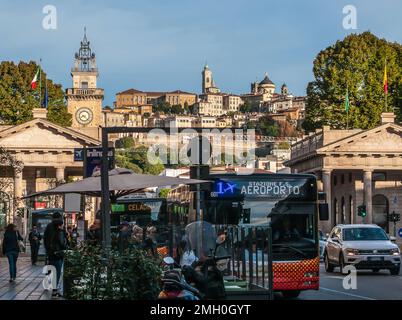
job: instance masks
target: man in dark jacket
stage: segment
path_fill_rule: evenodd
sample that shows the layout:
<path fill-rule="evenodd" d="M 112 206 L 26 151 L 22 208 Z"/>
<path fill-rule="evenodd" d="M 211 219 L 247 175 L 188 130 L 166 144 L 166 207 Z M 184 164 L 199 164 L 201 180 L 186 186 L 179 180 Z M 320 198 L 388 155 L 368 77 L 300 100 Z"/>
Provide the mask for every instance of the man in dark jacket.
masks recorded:
<path fill-rule="evenodd" d="M 89 244 L 94 245 L 99 245 L 102 243 L 102 239 L 101 220 L 99 219 L 95 219 L 93 224 L 90 227 L 87 232 L 86 238 Z"/>
<path fill-rule="evenodd" d="M 32 265 L 36 265 L 37 260 L 38 256 L 38 253 L 40 245 L 40 241 L 42 238 L 42 237 L 39 232 L 36 225 L 33 225 L 32 228 L 31 232 L 29 234 L 29 239 L 31 251 L 31 259 Z"/>
<path fill-rule="evenodd" d="M 60 280 L 62 268 L 64 260 L 64 252 L 67 248 L 67 242 L 66 233 L 63 228 L 63 220 L 60 213 L 57 212 L 53 214 L 53 220 L 46 228 L 44 235 L 44 243 L 49 264 L 54 266 L 56 270 L 56 274 L 57 286 Z M 55 297 L 60 296 L 57 288 L 53 288 L 52 296 Z"/>

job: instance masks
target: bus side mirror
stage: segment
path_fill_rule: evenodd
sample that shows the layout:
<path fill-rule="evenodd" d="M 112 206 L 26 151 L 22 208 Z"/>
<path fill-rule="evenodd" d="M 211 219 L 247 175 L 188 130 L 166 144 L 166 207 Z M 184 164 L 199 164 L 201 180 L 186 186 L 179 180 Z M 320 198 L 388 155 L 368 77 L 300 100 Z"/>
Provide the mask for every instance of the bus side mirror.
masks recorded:
<path fill-rule="evenodd" d="M 319 219 L 322 221 L 328 221 L 329 219 L 329 211 L 328 204 L 326 203 L 320 203 L 319 206 Z"/>

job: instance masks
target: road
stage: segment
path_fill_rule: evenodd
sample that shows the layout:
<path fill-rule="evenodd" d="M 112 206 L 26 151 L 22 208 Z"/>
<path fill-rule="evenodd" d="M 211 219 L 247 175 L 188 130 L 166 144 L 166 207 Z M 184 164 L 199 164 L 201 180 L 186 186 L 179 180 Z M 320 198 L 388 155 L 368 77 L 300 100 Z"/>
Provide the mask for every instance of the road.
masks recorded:
<path fill-rule="evenodd" d="M 339 273 L 339 268 L 335 268 L 334 273 L 329 273 L 325 272 L 324 266 L 321 262 L 320 269 L 320 290 L 316 291 L 303 291 L 297 299 L 302 300 L 402 300 L 402 275 L 400 272 L 399 276 L 391 276 L 388 270 L 382 270 L 378 273 L 374 273 L 369 270 L 361 270 L 357 271 L 357 289 L 344 289 L 342 284 L 345 276 Z M 275 299 L 282 299 L 281 294 L 275 294 Z"/>

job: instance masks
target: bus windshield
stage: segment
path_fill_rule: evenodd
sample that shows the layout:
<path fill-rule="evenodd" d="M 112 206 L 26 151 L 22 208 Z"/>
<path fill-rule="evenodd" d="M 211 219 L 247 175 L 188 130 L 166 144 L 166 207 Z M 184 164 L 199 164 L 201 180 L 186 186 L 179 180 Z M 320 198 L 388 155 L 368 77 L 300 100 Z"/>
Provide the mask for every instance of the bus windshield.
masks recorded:
<path fill-rule="evenodd" d="M 293 260 L 310 259 L 317 256 L 318 236 L 316 216 L 317 215 L 315 183 L 310 179 L 277 180 L 275 181 L 261 178 L 249 177 L 250 178 L 219 180 L 215 184 L 215 188 L 211 193 L 212 197 L 207 197 L 205 204 L 204 220 L 217 224 L 256 226 L 270 226 L 272 230 L 272 240 L 274 256 L 274 260 Z M 235 185 L 234 191 L 228 189 L 228 185 Z M 227 191 L 222 194 L 218 191 Z"/>

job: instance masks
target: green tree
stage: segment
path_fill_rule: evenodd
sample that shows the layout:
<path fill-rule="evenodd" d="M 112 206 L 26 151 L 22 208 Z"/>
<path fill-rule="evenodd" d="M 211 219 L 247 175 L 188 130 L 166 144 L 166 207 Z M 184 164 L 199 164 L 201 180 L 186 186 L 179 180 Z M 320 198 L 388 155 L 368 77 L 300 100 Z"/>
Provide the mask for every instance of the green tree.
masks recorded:
<path fill-rule="evenodd" d="M 124 137 L 117 140 L 115 144 L 116 146 L 116 148 L 130 149 L 130 148 L 134 147 L 134 141 L 132 137 L 130 136 L 128 137 Z"/>
<path fill-rule="evenodd" d="M 278 145 L 278 149 L 290 149 L 290 145 L 289 142 L 285 141 L 281 141 Z"/>
<path fill-rule="evenodd" d="M 240 109 L 239 109 L 241 113 L 248 113 L 253 111 L 253 107 L 251 103 L 249 101 L 245 101 L 240 107 Z"/>
<path fill-rule="evenodd" d="M 365 32 L 361 34 L 352 34 L 340 41 L 320 52 L 315 59 L 313 65 L 314 80 L 308 84 L 307 90 L 306 118 L 302 127 L 309 132 L 326 124 L 336 128 L 346 128 L 347 114 L 344 109 L 344 100 L 347 87 L 348 89 L 350 105 L 349 112 L 349 128 L 360 128 L 365 129 L 375 127 L 379 123 L 381 113 L 386 110 L 385 105 L 385 96 L 383 88 L 383 75 L 386 60 L 389 87 L 387 101 L 389 111 L 395 110 L 399 121 L 401 120 L 402 108 L 402 48 L 401 44 L 389 42 L 378 38 L 369 32 Z"/>
<path fill-rule="evenodd" d="M 39 100 L 43 101 L 45 88 L 47 87 L 48 93 L 48 120 L 57 124 L 64 126 L 71 126 L 71 115 L 68 113 L 64 97 L 64 93 L 60 84 L 54 84 L 52 80 L 47 78 L 46 74 L 42 69 L 41 76 L 41 80 L 36 89 L 31 89 L 31 82 L 39 66 L 33 60 L 28 63 L 21 61 L 17 64 L 11 61 L 4 61 L 0 63 L 0 119 L 3 123 L 13 125 L 22 123 L 32 119 L 32 109 L 40 107 Z M 41 86 L 42 90 L 39 89 Z"/>
<path fill-rule="evenodd" d="M 184 112 L 184 111 L 183 107 L 179 104 L 175 105 L 172 105 L 170 111 L 173 114 L 183 114 Z"/>
<path fill-rule="evenodd" d="M 162 188 L 164 189 L 160 189 L 159 192 L 159 197 L 162 198 L 167 198 L 168 193 L 172 190 L 169 188 Z"/>

